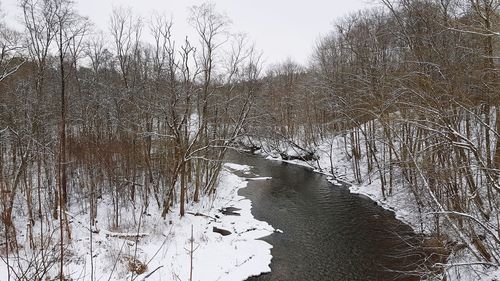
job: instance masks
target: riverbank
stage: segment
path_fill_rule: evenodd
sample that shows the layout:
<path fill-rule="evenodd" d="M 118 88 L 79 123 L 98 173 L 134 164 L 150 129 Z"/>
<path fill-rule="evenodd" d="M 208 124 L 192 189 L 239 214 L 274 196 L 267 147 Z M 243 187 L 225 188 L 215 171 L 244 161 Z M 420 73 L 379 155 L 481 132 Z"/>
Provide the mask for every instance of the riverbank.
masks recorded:
<path fill-rule="evenodd" d="M 221 173 L 220 180 L 216 194 L 213 198 L 204 198 L 200 203 L 188 203 L 186 217 L 180 218 L 176 205 L 164 221 L 160 216 L 161 211 L 152 204 L 146 212 L 132 208 L 124 211 L 120 229 L 110 229 L 108 225 L 111 207 L 104 207 L 110 202 L 102 202 L 99 210 L 106 210 L 99 213 L 97 226 L 90 241 L 91 230 L 87 227 L 89 215 L 75 207 L 70 214 L 73 238 L 66 251 L 65 264 L 65 275 L 73 280 L 107 280 L 198 280 L 202 281 L 219 280 L 235 281 L 244 280 L 251 276 L 270 271 L 271 253 L 271 245 L 258 239 L 273 233 L 274 229 L 267 223 L 254 219 L 251 213 L 252 204 L 250 200 L 238 195 L 240 189 L 246 187 L 247 183 L 244 178 L 237 176 L 235 172 L 251 175 L 248 166 L 227 163 Z M 8 271 L 5 257 L 0 264 L 0 276 L 7 279 Z M 29 266 L 11 255 L 10 262 L 15 262 L 15 266 L 28 270 Z M 55 262 L 49 272 L 50 278 L 55 278 L 60 270 Z M 235 208 L 235 214 L 222 214 L 221 209 L 230 207 Z M 215 232 L 214 228 L 231 231 L 227 237 Z M 21 249 L 21 258 L 29 258 L 31 254 L 28 249 Z M 138 223 L 140 227 L 134 231 L 132 226 Z M 11 280 L 18 280 L 10 271 Z M 26 234 L 20 230 L 20 238 Z"/>
<path fill-rule="evenodd" d="M 391 194 L 382 195 L 380 177 L 377 172 L 368 173 L 365 166 L 361 164 L 361 174 L 365 175 L 360 183 L 355 182 L 351 157 L 347 155 L 343 137 L 339 136 L 314 146 L 314 159 L 302 160 L 298 159 L 288 160 L 283 159 L 284 154 L 289 158 L 299 158 L 305 152 L 292 146 L 282 147 L 278 150 L 269 148 L 265 143 L 260 142 L 261 149 L 256 153 L 271 160 L 284 162 L 307 167 L 317 172 L 329 176 L 329 180 L 333 185 L 342 186 L 342 182 L 348 183 L 350 192 L 363 195 L 368 197 L 382 207 L 393 212 L 396 218 L 408 225 L 417 233 L 427 235 L 431 233 L 434 217 L 431 210 L 419 208 L 413 195 L 409 189 L 405 187 L 401 180 L 395 179 Z M 462 251 L 452 252 L 445 266 L 445 274 L 449 281 L 474 281 L 485 280 L 492 281 L 500 280 L 500 268 L 482 266 L 473 262 L 474 258 L 466 252 Z"/>
<path fill-rule="evenodd" d="M 417 233 L 429 233 L 429 224 L 424 223 L 430 218 L 422 215 L 418 212 L 418 207 L 412 198 L 412 194 L 405 189 L 400 187 L 394 188 L 392 194 L 384 199 L 380 187 L 380 180 L 378 176 L 375 172 L 364 178 L 362 184 L 358 184 L 354 181 L 354 177 L 351 158 L 346 154 L 342 138 L 334 138 L 336 139 L 324 143 L 315 148 L 315 155 L 317 159 L 306 161 L 298 159 L 290 160 L 284 160 L 279 152 L 267 149 L 261 150 L 257 153 L 269 160 L 278 161 L 303 166 L 311 169 L 318 173 L 326 175 L 331 183 L 336 186 L 341 186 L 343 182 L 348 184 L 351 193 L 360 194 L 368 197 L 384 208 L 395 213 L 396 218 L 409 225 Z M 288 155 L 293 155 L 297 156 L 301 152 L 289 147 L 285 152 Z M 365 175 L 368 173 L 363 165 L 360 172 Z"/>

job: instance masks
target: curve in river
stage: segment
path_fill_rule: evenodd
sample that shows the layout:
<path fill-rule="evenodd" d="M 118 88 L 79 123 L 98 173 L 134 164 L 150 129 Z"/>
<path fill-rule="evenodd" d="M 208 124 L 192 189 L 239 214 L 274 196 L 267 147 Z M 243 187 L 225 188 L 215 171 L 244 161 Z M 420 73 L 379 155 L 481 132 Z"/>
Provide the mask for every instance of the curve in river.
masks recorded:
<path fill-rule="evenodd" d="M 271 180 L 250 181 L 247 188 L 240 190 L 240 194 L 252 200 L 252 213 L 257 219 L 267 221 L 276 228 L 283 230 L 283 233 L 275 233 L 263 239 L 273 245 L 272 254 L 271 272 L 247 280 L 281 280 L 285 281 L 308 280 L 419 280 L 407 274 L 403 275 L 399 271 L 411 271 L 414 260 L 411 247 L 405 242 L 413 236 L 411 228 L 397 220 L 392 212 L 385 210 L 366 197 L 352 194 L 344 187 L 336 187 L 326 181 L 326 177 L 303 167 L 279 162 L 266 160 L 256 156 L 232 153 L 227 161 L 252 166 L 254 174 L 263 177 L 272 177 Z"/>

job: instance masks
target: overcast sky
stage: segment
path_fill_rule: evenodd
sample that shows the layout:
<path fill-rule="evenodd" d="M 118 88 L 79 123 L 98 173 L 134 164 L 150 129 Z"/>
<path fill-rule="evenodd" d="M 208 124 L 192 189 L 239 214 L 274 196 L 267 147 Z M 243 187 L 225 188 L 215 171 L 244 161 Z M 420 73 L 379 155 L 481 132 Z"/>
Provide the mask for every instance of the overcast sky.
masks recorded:
<path fill-rule="evenodd" d="M 335 20 L 368 6 L 374 0 L 215 0 L 217 10 L 226 14 L 233 21 L 232 30 L 247 33 L 258 49 L 263 51 L 266 64 L 276 63 L 290 57 L 301 64 L 305 64 L 310 56 L 315 42 L 320 35 L 325 34 L 332 30 Z M 163 13 L 174 18 L 174 35 L 179 40 L 192 33 L 190 28 L 186 21 L 188 7 L 205 2 L 200 0 L 76 0 L 78 10 L 81 15 L 88 16 L 101 30 L 108 32 L 109 17 L 113 8 L 119 6 L 130 7 L 137 14 L 145 18 L 149 18 L 152 11 Z M 20 15 L 20 10 L 17 6 L 18 0 L 0 0 L 0 7 L 6 15 L 7 22 L 19 21 Z"/>

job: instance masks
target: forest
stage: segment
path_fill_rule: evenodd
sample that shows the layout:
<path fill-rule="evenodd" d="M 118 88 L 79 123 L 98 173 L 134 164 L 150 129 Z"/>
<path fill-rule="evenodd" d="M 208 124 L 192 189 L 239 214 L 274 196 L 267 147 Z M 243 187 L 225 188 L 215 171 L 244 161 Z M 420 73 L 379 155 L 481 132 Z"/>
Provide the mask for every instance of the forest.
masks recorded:
<path fill-rule="evenodd" d="M 20 0 L 23 30 L 15 30 L 4 21 L 0 22 L 0 190 L 1 217 L 0 254 L 9 267 L 9 280 L 44 280 L 49 271 L 60 265 L 62 279 L 67 248 L 72 242 L 73 210 L 85 214 L 90 237 L 103 226 L 125 233 L 136 231 L 141 224 L 140 218 L 129 221 L 130 208 L 159 219 L 182 220 L 188 204 L 214 196 L 227 151 L 236 148 L 277 152 L 285 160 L 288 147 L 300 151 L 298 157 L 313 162 L 317 160 L 317 148 L 323 144 L 340 145 L 331 140 L 342 139 L 340 147 L 349 157 L 355 184 L 361 184 L 369 177 L 377 178 L 384 199 L 400 189 L 409 191 L 427 228 L 421 230 L 434 238 L 438 246 L 450 252 L 465 252 L 471 257 L 462 264 L 440 260 L 435 267 L 474 265 L 496 268 L 500 266 L 500 77 L 499 69 L 500 5 L 499 0 L 381 0 L 378 7 L 357 12 L 336 20 L 329 34 L 319 38 L 307 66 L 296 63 L 292 58 L 263 68 L 262 54 L 248 37 L 231 29 L 231 20 L 210 3 L 191 7 L 188 21 L 198 37 L 176 42 L 171 34 L 176 24 L 165 15 L 154 14 L 148 19 L 139 18 L 128 8 L 114 8 L 107 32 L 100 31 L 85 17 L 80 15 L 71 0 Z M 107 222 L 97 222 L 101 209 L 110 209 Z M 169 217 L 175 207 L 181 217 Z M 29 251 L 19 263 L 20 252 Z M 333 165 L 327 172 L 336 175 Z"/>

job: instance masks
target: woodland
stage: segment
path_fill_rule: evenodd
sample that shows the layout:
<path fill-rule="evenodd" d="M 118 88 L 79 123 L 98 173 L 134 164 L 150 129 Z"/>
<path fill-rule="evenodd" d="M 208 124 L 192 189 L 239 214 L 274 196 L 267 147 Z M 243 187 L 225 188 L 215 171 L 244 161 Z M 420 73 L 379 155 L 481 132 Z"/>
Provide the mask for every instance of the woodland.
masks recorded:
<path fill-rule="evenodd" d="M 214 195 L 227 150 L 237 148 L 277 150 L 286 158 L 286 146 L 301 151 L 299 157 L 314 160 L 318 145 L 339 137 L 343 139 L 343 149 L 351 161 L 355 184 L 361 184 L 369 174 L 379 178 L 382 195 L 389 198 L 396 189 L 409 190 L 420 211 L 431 216 L 429 233 L 438 247 L 449 252 L 463 251 L 471 255 L 467 263 L 497 269 L 500 264 L 500 95 L 499 74 L 500 4 L 499 0 L 382 0 L 376 8 L 360 11 L 336 20 L 329 34 L 318 38 L 307 67 L 289 59 L 264 68 L 261 53 L 248 36 L 231 31 L 231 20 L 210 3 L 192 7 L 188 21 L 197 35 L 177 43 L 171 34 L 176 24 L 166 16 L 154 13 L 149 19 L 138 18 L 130 9 L 116 8 L 110 16 L 108 31 L 98 31 L 86 17 L 80 15 L 71 0 L 20 0 L 23 30 L 14 30 L 5 21 L 0 21 L 0 210 L 1 214 L 0 255 L 8 265 L 11 280 L 42 280 L 51 268 L 60 266 L 59 280 L 64 280 L 65 248 L 72 242 L 71 207 L 78 206 L 87 215 L 89 234 L 99 231 L 96 218 L 102 207 L 112 209 L 108 228 L 133 233 L 141 222 L 128 228 L 121 224 L 130 206 L 146 214 L 152 206 L 160 212 L 151 214 L 159 219 L 167 219 L 174 208 L 178 208 L 181 221 L 186 213 L 186 205 Z M 440 258 L 433 268 L 463 266 Z M 32 253 L 22 261 L 13 262 L 26 248 Z M 21 240 L 17 234 L 21 231 L 27 235 Z M 152 41 L 142 40 L 147 35 Z"/>

